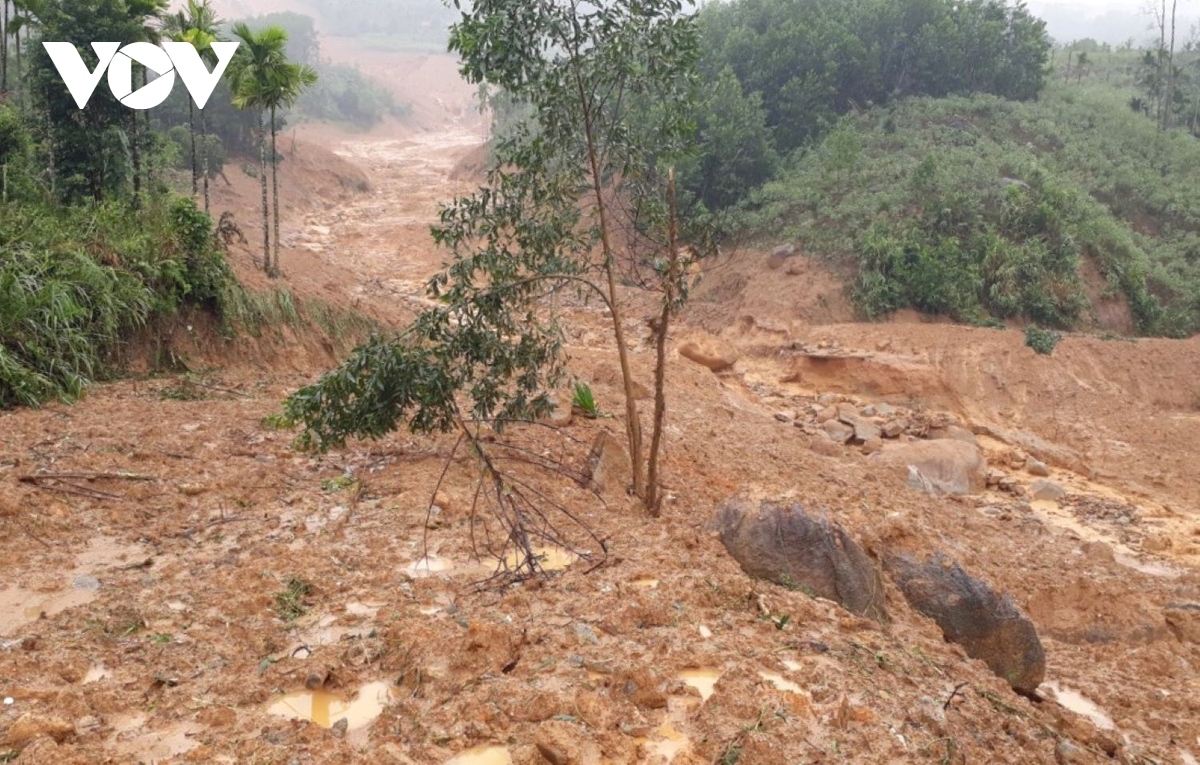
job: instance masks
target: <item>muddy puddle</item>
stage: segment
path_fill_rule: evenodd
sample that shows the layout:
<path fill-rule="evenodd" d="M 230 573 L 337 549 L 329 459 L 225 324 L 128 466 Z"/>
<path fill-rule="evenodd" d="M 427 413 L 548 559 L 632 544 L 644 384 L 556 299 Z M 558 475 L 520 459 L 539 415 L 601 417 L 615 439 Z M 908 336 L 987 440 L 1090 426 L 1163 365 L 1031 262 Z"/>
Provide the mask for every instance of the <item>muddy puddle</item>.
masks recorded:
<path fill-rule="evenodd" d="M 1090 720 L 1097 728 L 1108 731 L 1115 730 L 1115 723 L 1100 706 L 1080 693 L 1052 681 L 1046 683 L 1041 687 L 1051 690 L 1049 696 L 1061 706 Z"/>
<path fill-rule="evenodd" d="M 721 675 L 720 671 L 713 669 L 692 669 L 681 672 L 679 677 L 682 682 L 698 691 L 702 702 L 706 701 L 714 694 L 715 686 Z"/>
<path fill-rule="evenodd" d="M 140 545 L 127 545 L 109 537 L 97 537 L 90 541 L 88 547 L 77 555 L 72 569 L 65 574 L 58 589 L 34 589 L 15 586 L 0 590 L 0 637 L 12 636 L 21 628 L 43 617 L 51 617 L 69 609 L 88 604 L 98 597 L 102 584 L 96 576 L 112 568 L 137 562 L 149 557 L 148 549 Z"/>
<path fill-rule="evenodd" d="M 507 748 L 499 746 L 481 746 L 463 752 L 447 761 L 444 765 L 512 765 L 512 759 L 511 754 Z"/>
<path fill-rule="evenodd" d="M 354 697 L 349 699 L 326 690 L 300 691 L 287 694 L 272 701 L 267 708 L 267 714 L 293 719 L 308 720 L 324 728 L 330 728 L 341 720 L 346 718 L 349 731 L 359 730 L 368 726 L 380 715 L 391 699 L 391 691 L 388 683 L 380 681 L 364 685 Z"/>

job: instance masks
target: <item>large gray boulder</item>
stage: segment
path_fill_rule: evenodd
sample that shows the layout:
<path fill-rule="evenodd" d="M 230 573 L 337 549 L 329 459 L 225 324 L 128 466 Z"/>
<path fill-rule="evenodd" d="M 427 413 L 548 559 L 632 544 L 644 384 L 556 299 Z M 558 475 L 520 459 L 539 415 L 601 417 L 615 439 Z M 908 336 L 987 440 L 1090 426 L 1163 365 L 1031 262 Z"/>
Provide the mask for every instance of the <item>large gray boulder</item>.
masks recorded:
<path fill-rule="evenodd" d="M 978 493 L 986 488 L 986 462 L 980 450 L 976 445 L 956 439 L 928 440 L 890 446 L 884 449 L 879 457 L 896 472 L 905 478 L 912 487 L 934 495 L 960 495 Z"/>
<path fill-rule="evenodd" d="M 938 554 L 922 562 L 906 555 L 889 555 L 884 559 L 885 566 L 912 607 L 920 613 L 933 619 L 941 629 L 946 640 L 961 645 L 970 657 L 984 661 L 995 674 L 1007 681 L 1014 690 L 1031 696 L 1043 680 L 1045 673 L 1045 654 L 1034 624 L 1008 597 L 997 593 L 984 581 L 965 572 L 956 562 Z"/>
<path fill-rule="evenodd" d="M 756 507 L 750 501 L 730 500 L 718 509 L 716 524 L 721 541 L 747 574 L 793 588 L 798 588 L 840 604 L 852 613 L 880 621 L 886 620 L 882 581 L 878 571 L 861 547 L 840 527 L 827 519 L 808 514 L 802 506 L 765 501 Z"/>

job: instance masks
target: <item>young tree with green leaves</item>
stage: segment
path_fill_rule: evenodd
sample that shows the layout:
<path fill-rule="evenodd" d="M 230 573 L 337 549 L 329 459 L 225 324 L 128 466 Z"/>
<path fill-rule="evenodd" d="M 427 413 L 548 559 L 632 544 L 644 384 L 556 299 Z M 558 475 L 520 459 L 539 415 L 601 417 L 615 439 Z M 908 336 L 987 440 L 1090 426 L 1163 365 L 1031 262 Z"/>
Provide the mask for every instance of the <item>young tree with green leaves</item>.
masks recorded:
<path fill-rule="evenodd" d="M 242 43 L 229 69 L 235 107 L 242 109 L 253 109 L 259 114 L 260 168 L 263 210 L 264 256 L 265 271 L 272 276 L 279 275 L 279 235 L 280 223 L 277 169 L 278 156 L 276 146 L 278 110 L 293 105 L 305 89 L 316 83 L 317 75 L 313 67 L 288 61 L 286 53 L 287 33 L 281 27 L 271 26 L 256 32 L 244 23 L 238 23 L 232 32 Z M 274 204 L 274 256 L 272 256 L 266 170 L 266 144 L 263 117 L 269 114 L 271 174 Z"/>
<path fill-rule="evenodd" d="M 399 339 L 374 338 L 340 367 L 288 399 L 285 419 L 305 426 L 304 440 L 317 447 L 335 446 L 349 436 L 378 437 L 402 425 L 421 433 L 456 431 L 473 446 L 509 532 L 505 544 L 516 544 L 530 573 L 538 567 L 527 544 L 533 510 L 512 498 L 480 429 L 534 419 L 550 409 L 549 393 L 562 381 L 562 338 L 554 298 L 568 292 L 600 300 L 608 312 L 624 385 L 626 437 L 632 462 L 632 490 L 650 511 L 657 512 L 664 407 L 665 343 L 669 319 L 687 299 L 686 273 L 694 252 L 681 246 L 675 225 L 672 166 L 695 148 L 693 115 L 699 42 L 694 19 L 679 0 L 476 0 L 452 29 L 451 48 L 462 56 L 461 73 L 473 84 L 485 83 L 527 108 L 527 116 L 493 139 L 494 164 L 483 187 L 443 208 L 433 239 L 451 252 L 451 264 L 430 282 L 430 292 L 442 305 L 421 315 Z M 662 310 L 655 327 L 657 389 L 650 453 L 644 448 L 620 283 L 640 283 L 660 294 Z"/>

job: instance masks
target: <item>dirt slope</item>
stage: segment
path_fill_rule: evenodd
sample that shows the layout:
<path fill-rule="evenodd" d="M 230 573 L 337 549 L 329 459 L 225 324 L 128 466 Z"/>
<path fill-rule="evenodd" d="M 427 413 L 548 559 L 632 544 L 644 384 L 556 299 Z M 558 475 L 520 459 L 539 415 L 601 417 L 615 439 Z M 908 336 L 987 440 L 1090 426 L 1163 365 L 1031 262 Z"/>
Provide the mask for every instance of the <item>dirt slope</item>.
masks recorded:
<path fill-rule="evenodd" d="M 573 537 L 592 562 L 576 561 L 556 577 L 497 592 L 471 586 L 491 569 L 477 558 L 483 531 L 468 513 L 478 471 L 466 455 L 455 456 L 433 518 L 426 509 L 454 443 L 399 434 L 317 457 L 290 450 L 291 435 L 264 424 L 286 394 L 323 371 L 319 356 L 277 367 L 236 360 L 190 384 L 179 378 L 132 379 L 97 387 L 80 403 L 0 414 L 0 753 L 25 749 L 18 762 L 442 763 L 480 746 L 478 762 L 552 763 L 1067 762 L 1192 762 L 1200 747 L 1200 649 L 1169 615 L 1187 614 L 1171 604 L 1200 602 L 1200 522 L 1195 497 L 1196 342 L 1066 340 L 1049 359 L 1024 349 L 1019 333 L 920 324 L 848 325 L 811 263 L 796 278 L 811 287 L 775 313 L 770 300 L 729 303 L 703 290 L 688 320 L 722 334 L 742 355 L 734 369 L 720 375 L 671 354 L 664 518 L 652 521 L 616 490 L 598 504 L 568 480 L 537 485 L 601 535 Z M 301 148 L 289 185 L 284 282 L 299 293 L 371 306 L 384 320 L 400 321 L 422 307 L 421 283 L 443 260 L 426 236 L 438 202 L 471 186 L 453 170 L 475 147 L 475 131 L 449 113 L 438 128 L 408 136 L 309 134 L 340 159 Z M 946 553 L 1012 596 L 1035 620 L 1047 650 L 1048 682 L 1039 701 L 1020 697 L 919 617 L 888 584 L 886 626 L 852 616 L 830 602 L 747 578 L 725 553 L 709 526 L 715 505 L 738 491 L 792 499 L 838 520 L 874 555 L 888 549 Z M 915 420 L 960 424 L 1022 491 L 1034 478 L 1010 465 L 1027 454 L 1043 459 L 1069 494 L 1060 501 L 1036 501 L 997 489 L 957 500 L 921 495 L 878 459 L 810 434 L 812 417 L 830 401 L 904 406 Z M 603 315 L 582 308 L 572 312 L 572 371 L 593 385 L 605 412 L 622 410 Z M 597 431 L 623 429 L 615 417 L 518 432 L 528 449 L 579 468 Z M 648 383 L 652 360 L 637 296 L 630 295 L 635 370 Z M 787 296 L 759 256 L 745 256 L 732 269 Z M 360 171 L 369 186 L 338 190 Z"/>

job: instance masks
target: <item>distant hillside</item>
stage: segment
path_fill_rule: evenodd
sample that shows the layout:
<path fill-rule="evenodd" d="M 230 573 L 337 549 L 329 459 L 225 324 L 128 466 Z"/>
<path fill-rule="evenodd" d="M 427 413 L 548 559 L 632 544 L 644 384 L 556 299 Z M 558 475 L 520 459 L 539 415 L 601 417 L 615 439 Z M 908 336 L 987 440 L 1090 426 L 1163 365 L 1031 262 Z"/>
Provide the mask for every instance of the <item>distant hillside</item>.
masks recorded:
<path fill-rule="evenodd" d="M 747 222 L 750 232 L 783 231 L 807 252 L 846 272 L 858 310 L 872 318 L 904 307 L 978 323 L 1017 319 L 1070 329 L 1097 326 L 1119 331 L 1180 336 L 1200 332 L 1200 143 L 1182 132 L 1160 133 L 1151 120 L 1131 111 L 1120 90 L 1054 86 L 1037 102 L 1012 102 L 994 97 L 915 99 L 845 118 L 815 149 L 799 154 L 754 196 Z"/>

